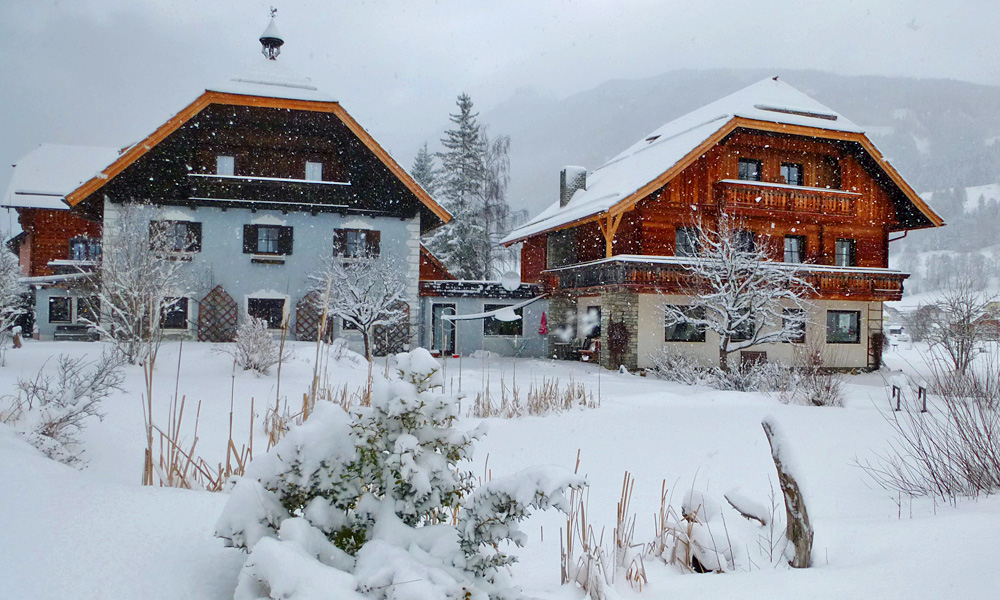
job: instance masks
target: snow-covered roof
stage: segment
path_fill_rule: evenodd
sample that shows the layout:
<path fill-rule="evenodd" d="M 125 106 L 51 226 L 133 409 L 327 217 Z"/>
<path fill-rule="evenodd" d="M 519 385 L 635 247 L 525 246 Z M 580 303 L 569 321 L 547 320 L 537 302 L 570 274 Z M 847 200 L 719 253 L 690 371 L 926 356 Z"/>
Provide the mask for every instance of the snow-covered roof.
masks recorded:
<path fill-rule="evenodd" d="M 309 78 L 301 75 L 286 67 L 282 61 L 267 59 L 262 57 L 245 72 L 215 86 L 207 88 L 208 91 L 245 95 L 310 101 L 337 102 L 335 98 L 318 89 Z"/>
<path fill-rule="evenodd" d="M 511 242 L 592 216 L 608 210 L 666 172 L 737 117 L 753 120 L 851 133 L 864 133 L 859 126 L 783 81 L 768 78 L 700 108 L 668 123 L 647 135 L 600 167 L 588 174 L 586 188 L 576 192 L 564 208 L 557 201 L 524 225 L 510 233 L 502 242 Z"/>
<path fill-rule="evenodd" d="M 119 155 L 119 148 L 49 144 L 42 144 L 22 158 L 16 163 L 10 183 L 0 206 L 22 208 L 69 209 L 63 198 L 86 181 L 92 178 L 117 159 Z"/>

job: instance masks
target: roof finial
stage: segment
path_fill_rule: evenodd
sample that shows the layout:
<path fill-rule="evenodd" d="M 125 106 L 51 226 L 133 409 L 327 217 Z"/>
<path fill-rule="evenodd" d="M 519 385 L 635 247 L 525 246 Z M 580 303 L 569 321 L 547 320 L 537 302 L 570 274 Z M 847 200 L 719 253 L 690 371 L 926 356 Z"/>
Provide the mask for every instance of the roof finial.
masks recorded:
<path fill-rule="evenodd" d="M 277 9 L 272 6 L 270 10 L 271 21 L 259 39 L 262 46 L 262 53 L 270 60 L 275 60 L 280 53 L 280 47 L 285 43 L 276 26 L 275 20 Z"/>

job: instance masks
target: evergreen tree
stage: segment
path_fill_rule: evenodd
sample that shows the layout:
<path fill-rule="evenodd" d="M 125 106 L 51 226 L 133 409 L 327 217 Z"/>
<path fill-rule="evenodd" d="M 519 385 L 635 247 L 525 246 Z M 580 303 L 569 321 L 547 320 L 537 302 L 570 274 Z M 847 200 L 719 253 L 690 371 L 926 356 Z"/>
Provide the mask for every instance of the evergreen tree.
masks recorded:
<path fill-rule="evenodd" d="M 441 143 L 445 151 L 438 154 L 443 163 L 437 179 L 445 208 L 453 214 L 453 221 L 436 232 L 428 242 L 431 249 L 448 267 L 453 274 L 462 279 L 486 279 L 498 276 L 504 256 L 498 242 L 511 229 L 512 215 L 506 200 L 506 192 L 509 179 L 509 152 L 510 140 L 508 136 L 490 137 L 478 122 L 471 98 L 463 93 L 457 99 L 458 113 L 448 115 L 455 127 L 446 131 Z"/>
<path fill-rule="evenodd" d="M 418 152 L 416 156 L 410 173 L 413 178 L 426 192 L 432 196 L 436 195 L 439 186 L 438 177 L 438 172 L 435 166 L 434 157 L 429 151 L 426 141 Z"/>

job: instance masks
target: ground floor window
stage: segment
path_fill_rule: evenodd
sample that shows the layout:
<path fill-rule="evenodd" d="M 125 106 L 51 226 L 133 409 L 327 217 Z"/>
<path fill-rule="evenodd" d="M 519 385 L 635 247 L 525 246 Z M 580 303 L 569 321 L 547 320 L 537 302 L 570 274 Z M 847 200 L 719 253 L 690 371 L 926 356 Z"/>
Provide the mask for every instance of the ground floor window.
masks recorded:
<path fill-rule="evenodd" d="M 50 297 L 48 303 L 48 319 L 49 323 L 70 323 L 72 320 L 72 297 Z"/>
<path fill-rule="evenodd" d="M 504 321 L 491 316 L 484 319 L 484 335 L 489 336 L 521 336 L 523 332 L 523 308 L 514 309 L 515 314 L 522 318 L 511 321 Z M 509 306 L 502 304 L 486 304 L 484 307 L 484 312 L 490 312 L 500 310 Z"/>
<path fill-rule="evenodd" d="M 783 330 L 790 334 L 786 341 L 793 343 L 805 343 L 806 327 L 804 310 L 800 309 L 783 309 L 782 325 Z"/>
<path fill-rule="evenodd" d="M 669 320 L 665 326 L 665 334 L 664 341 L 669 342 L 704 342 L 706 338 L 705 335 L 705 328 L 686 322 L 682 322 L 670 323 Z M 674 307 L 690 319 L 705 319 L 705 311 L 704 307 L 697 307 L 677 306 Z"/>
<path fill-rule="evenodd" d="M 267 321 L 269 329 L 281 329 L 284 320 L 285 298 L 248 298 L 247 309 L 249 316 Z"/>
<path fill-rule="evenodd" d="M 166 301 L 172 303 L 162 308 L 160 315 L 160 327 L 163 329 L 188 329 L 188 298 L 171 298 Z"/>
<path fill-rule="evenodd" d="M 831 310 L 827 312 L 827 343 L 836 344 L 855 344 L 860 343 L 860 311 L 851 311 Z"/>
<path fill-rule="evenodd" d="M 347 319 L 341 318 L 341 324 L 342 330 L 347 331 L 360 331 L 360 327 L 353 322 Z"/>

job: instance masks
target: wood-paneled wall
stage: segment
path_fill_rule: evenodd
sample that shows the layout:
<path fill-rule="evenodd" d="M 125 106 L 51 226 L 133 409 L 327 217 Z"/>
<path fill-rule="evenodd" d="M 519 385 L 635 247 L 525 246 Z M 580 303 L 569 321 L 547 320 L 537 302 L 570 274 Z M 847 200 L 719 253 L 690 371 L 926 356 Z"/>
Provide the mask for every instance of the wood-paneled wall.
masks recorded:
<path fill-rule="evenodd" d="M 69 239 L 79 236 L 99 237 L 101 232 L 100 224 L 82 219 L 74 215 L 68 210 L 30 209 L 19 209 L 19 222 L 22 228 L 29 236 L 27 243 L 30 247 L 26 254 L 31 258 L 28 268 L 28 276 L 45 276 L 54 274 L 48 263 L 53 260 L 66 260 L 69 256 Z"/>

